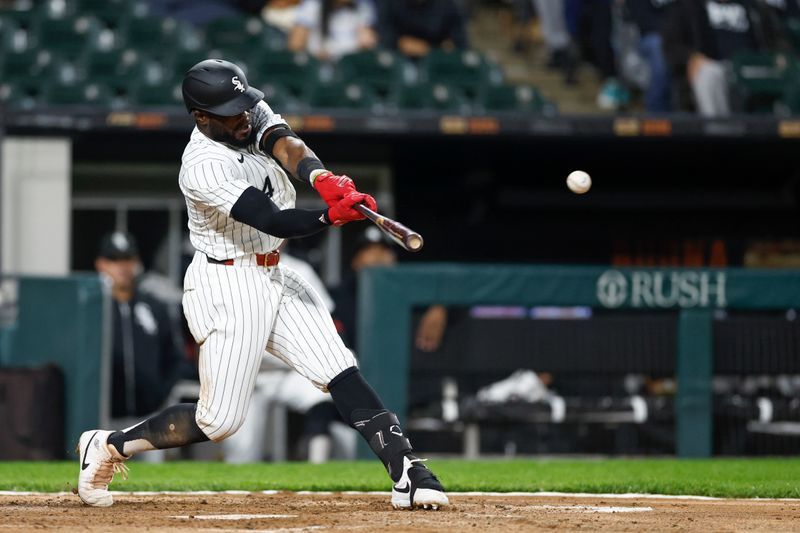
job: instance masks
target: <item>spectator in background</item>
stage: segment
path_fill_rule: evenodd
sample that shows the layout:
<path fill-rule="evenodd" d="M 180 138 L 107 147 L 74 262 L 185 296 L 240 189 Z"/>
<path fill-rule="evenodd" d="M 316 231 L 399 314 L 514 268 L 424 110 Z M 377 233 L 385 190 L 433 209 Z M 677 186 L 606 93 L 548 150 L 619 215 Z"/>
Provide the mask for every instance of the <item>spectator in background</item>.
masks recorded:
<path fill-rule="evenodd" d="M 781 31 L 769 8 L 759 0 L 676 0 L 668 10 L 663 28 L 664 52 L 673 74 L 686 80 L 690 86 L 696 108 L 701 115 L 708 117 L 728 116 L 731 112 L 727 61 L 740 52 L 774 52 L 787 47 L 781 38 Z"/>
<path fill-rule="evenodd" d="M 251 15 L 260 16 L 265 23 L 277 29 L 281 30 L 287 36 L 295 24 L 296 15 L 300 0 L 240 0 L 239 4 L 241 8 Z"/>
<path fill-rule="evenodd" d="M 601 77 L 603 84 L 597 98 L 597 104 L 601 109 L 612 110 L 619 110 L 625 108 L 629 102 L 630 95 L 626 87 L 621 84 L 618 78 L 616 61 L 611 41 L 612 29 L 612 0 L 566 0 L 565 9 L 568 29 L 584 56 L 596 67 Z"/>
<path fill-rule="evenodd" d="M 559 68 L 564 71 L 565 83 L 571 85 L 577 82 L 576 75 L 577 59 L 573 50 L 571 39 L 566 24 L 564 0 L 533 0 L 539 19 L 544 42 L 549 54 L 547 68 Z"/>
<path fill-rule="evenodd" d="M 321 60 L 338 60 L 341 56 L 362 50 L 374 48 L 377 43 L 377 37 L 373 28 L 376 21 L 374 6 L 367 0 L 304 0 L 300 5 L 296 14 L 295 23 L 289 34 L 288 43 L 289 49 L 295 51 L 306 50 Z"/>
<path fill-rule="evenodd" d="M 121 232 L 115 232 L 103 236 L 95 263 L 96 270 L 110 281 L 112 301 L 112 418 L 140 418 L 157 410 L 164 402 L 178 379 L 196 377 L 196 373 L 188 363 L 179 341 L 180 334 L 163 303 L 137 290 L 137 278 L 142 271 L 136 243 L 131 235 Z"/>
<path fill-rule="evenodd" d="M 663 50 L 663 43 L 661 32 L 665 10 L 674 0 L 626 0 L 626 6 L 632 20 L 639 30 L 640 38 L 638 45 L 638 51 L 644 59 L 649 67 L 650 77 L 644 96 L 645 102 L 645 109 L 650 112 L 667 112 L 671 110 L 671 80 Z"/>
<path fill-rule="evenodd" d="M 413 58 L 425 57 L 433 48 L 453 49 L 454 48 L 465 49 L 469 47 L 469 41 L 467 36 L 465 16 L 455 0 L 385 0 L 381 25 L 382 42 L 386 47 L 399 50 L 403 54 Z"/>

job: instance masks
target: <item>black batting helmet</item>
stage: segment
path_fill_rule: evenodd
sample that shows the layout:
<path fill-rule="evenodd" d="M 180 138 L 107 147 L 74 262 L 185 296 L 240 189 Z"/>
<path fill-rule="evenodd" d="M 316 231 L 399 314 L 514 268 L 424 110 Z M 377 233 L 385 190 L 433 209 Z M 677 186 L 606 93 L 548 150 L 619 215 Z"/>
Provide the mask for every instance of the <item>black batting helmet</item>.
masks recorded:
<path fill-rule="evenodd" d="M 195 109 L 204 111 L 221 116 L 235 116 L 255 106 L 264 96 L 263 92 L 249 86 L 244 73 L 238 66 L 230 62 L 218 59 L 210 59 L 199 62 L 186 72 L 182 85 L 182 92 L 185 105 L 189 112 Z"/>

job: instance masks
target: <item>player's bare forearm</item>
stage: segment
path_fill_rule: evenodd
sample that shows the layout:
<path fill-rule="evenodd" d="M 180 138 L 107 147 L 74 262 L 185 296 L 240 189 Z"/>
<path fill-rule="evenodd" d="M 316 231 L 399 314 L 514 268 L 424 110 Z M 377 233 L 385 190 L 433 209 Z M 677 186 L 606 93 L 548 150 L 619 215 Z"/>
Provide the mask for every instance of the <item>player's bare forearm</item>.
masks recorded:
<path fill-rule="evenodd" d="M 298 174 L 298 164 L 305 158 L 316 158 L 314 152 L 300 139 L 296 137 L 290 137 L 286 136 L 279 139 L 275 144 L 272 151 L 273 156 L 294 178 L 302 181 L 302 179 Z"/>

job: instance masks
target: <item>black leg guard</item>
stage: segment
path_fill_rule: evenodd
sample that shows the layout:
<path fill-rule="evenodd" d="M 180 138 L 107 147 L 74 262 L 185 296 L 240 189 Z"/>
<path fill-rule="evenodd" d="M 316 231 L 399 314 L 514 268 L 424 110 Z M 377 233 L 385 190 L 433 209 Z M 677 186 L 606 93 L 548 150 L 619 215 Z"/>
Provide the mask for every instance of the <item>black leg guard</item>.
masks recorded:
<path fill-rule="evenodd" d="M 396 482 L 401 478 L 403 465 L 403 457 L 413 451 L 410 441 L 403 433 L 396 415 L 388 410 L 374 410 L 360 409 L 353 412 L 351 416 L 351 424 L 367 441 L 372 450 L 384 464 L 391 478 Z"/>
<path fill-rule="evenodd" d="M 209 440 L 205 434 L 197 425 L 195 420 L 196 404 L 187 404 L 173 405 L 158 414 L 125 432 L 117 431 L 108 436 L 108 443 L 114 446 L 120 453 L 124 454 L 124 446 L 127 441 L 145 440 L 151 444 L 157 449 L 166 449 Z"/>
<path fill-rule="evenodd" d="M 404 456 L 412 451 L 411 443 L 404 435 L 396 415 L 385 409 L 379 397 L 364 379 L 356 367 L 351 367 L 339 374 L 329 383 L 328 388 L 341 416 L 364 437 L 373 451 L 383 463 L 393 481 L 397 482 L 402 474 Z"/>

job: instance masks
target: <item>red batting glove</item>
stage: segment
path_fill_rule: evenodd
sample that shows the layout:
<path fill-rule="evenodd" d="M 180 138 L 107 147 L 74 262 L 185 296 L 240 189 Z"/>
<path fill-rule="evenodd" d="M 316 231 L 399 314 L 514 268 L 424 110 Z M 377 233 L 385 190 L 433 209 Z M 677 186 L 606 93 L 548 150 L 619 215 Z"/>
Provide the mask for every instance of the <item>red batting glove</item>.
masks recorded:
<path fill-rule="evenodd" d="M 374 210 L 377 206 L 374 198 L 367 194 L 355 191 L 348 194 L 328 210 L 328 218 L 333 225 L 340 226 L 352 221 L 365 219 L 366 217 L 352 207 L 355 205 L 362 203 Z"/>
<path fill-rule="evenodd" d="M 345 175 L 339 176 L 327 171 L 318 175 L 315 179 L 313 185 L 327 205 L 332 208 L 349 193 L 356 192 L 356 188 L 352 179 Z"/>

